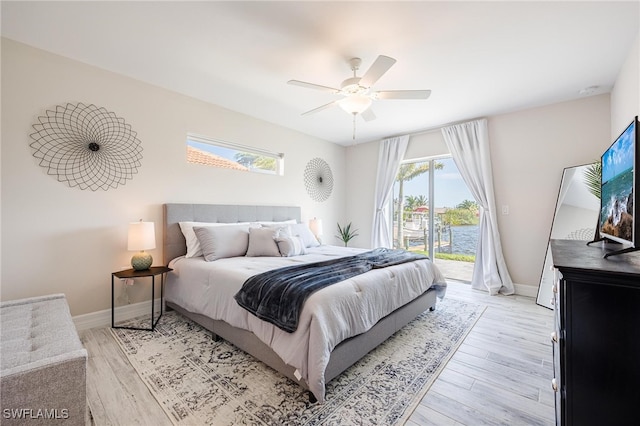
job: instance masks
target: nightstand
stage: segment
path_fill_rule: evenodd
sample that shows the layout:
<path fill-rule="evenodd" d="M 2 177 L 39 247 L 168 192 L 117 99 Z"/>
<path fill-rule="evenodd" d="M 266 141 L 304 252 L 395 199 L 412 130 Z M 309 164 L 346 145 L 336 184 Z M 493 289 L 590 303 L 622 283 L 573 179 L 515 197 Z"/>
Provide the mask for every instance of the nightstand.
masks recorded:
<path fill-rule="evenodd" d="M 150 267 L 149 269 L 143 270 L 128 269 L 112 273 L 111 282 L 112 297 L 111 322 L 111 328 L 117 328 L 153 331 L 163 313 L 163 300 L 164 275 L 173 269 L 163 266 L 158 267 Z M 121 326 L 116 326 L 115 323 L 114 312 L 115 308 L 114 291 L 114 284 L 115 278 L 122 279 L 130 279 L 141 278 L 144 277 L 151 277 L 152 280 L 151 291 L 152 296 L 151 301 L 151 328 L 144 328 Z M 160 303 L 160 314 L 154 322 L 155 292 L 155 276 L 160 275 L 161 280 L 160 289 L 161 294 Z"/>

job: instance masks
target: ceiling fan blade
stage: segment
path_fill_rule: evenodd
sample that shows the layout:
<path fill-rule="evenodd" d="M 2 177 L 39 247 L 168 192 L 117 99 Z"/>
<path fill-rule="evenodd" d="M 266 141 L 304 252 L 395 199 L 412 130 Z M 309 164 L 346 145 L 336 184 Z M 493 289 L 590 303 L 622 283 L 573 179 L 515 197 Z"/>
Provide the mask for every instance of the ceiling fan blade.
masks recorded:
<path fill-rule="evenodd" d="M 300 86 L 302 87 L 334 93 L 338 93 L 341 91 L 338 89 L 329 87 L 315 84 L 296 80 L 290 80 L 289 79 L 288 84 Z"/>
<path fill-rule="evenodd" d="M 378 79 L 383 75 L 395 64 L 396 60 L 388 56 L 380 55 L 371 66 L 363 76 L 360 81 L 359 84 L 364 87 L 369 87 L 373 86 Z"/>
<path fill-rule="evenodd" d="M 313 114 L 318 112 L 336 105 L 338 105 L 338 100 L 336 100 L 316 108 L 303 113 L 302 115 L 308 115 Z"/>
<path fill-rule="evenodd" d="M 380 91 L 373 94 L 376 99 L 428 99 L 431 93 L 431 90 L 399 90 L 395 91 Z"/>
<path fill-rule="evenodd" d="M 376 116 L 373 111 L 371 107 L 369 107 L 369 108 L 362 112 L 361 115 L 364 120 L 368 122 L 376 119 Z"/>

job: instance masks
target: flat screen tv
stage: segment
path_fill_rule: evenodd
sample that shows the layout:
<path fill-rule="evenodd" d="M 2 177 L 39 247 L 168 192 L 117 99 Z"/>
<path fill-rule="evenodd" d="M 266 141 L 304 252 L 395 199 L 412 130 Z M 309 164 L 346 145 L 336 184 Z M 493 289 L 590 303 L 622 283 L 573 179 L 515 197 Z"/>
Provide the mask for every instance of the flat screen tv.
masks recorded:
<path fill-rule="evenodd" d="M 606 253 L 605 258 L 617 254 L 640 250 L 640 210 L 635 198 L 639 180 L 640 168 L 640 132 L 637 116 L 634 119 L 603 154 L 601 158 L 601 201 L 598 228 L 601 239 L 617 243 L 623 244 L 622 249 Z"/>

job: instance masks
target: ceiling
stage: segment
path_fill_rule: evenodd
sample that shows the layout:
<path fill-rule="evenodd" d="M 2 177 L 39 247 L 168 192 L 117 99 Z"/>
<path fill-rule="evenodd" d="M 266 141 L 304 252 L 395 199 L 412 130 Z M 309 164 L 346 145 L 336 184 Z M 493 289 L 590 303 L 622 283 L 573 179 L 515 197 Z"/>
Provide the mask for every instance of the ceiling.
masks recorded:
<path fill-rule="evenodd" d="M 345 146 L 438 127 L 444 124 L 579 98 L 581 88 L 599 86 L 591 95 L 609 92 L 639 31 L 640 14 L 639 1 L 472 2 L 376 2 L 366 1 L 336 2 L 240 2 L 158 2 L 18 2 L 2 1 L 2 36 L 184 94 Z M 287 84 L 292 78 L 335 88 L 352 74 L 347 61 L 354 56 L 362 59 L 361 75 L 380 54 L 392 57 L 398 61 L 373 87 L 377 90 L 432 89 L 429 100 L 375 100 L 372 107 L 378 119 L 367 122 L 357 117 L 354 141 L 352 117 L 338 107 L 303 116 L 304 112 L 339 98 L 332 94 Z"/>

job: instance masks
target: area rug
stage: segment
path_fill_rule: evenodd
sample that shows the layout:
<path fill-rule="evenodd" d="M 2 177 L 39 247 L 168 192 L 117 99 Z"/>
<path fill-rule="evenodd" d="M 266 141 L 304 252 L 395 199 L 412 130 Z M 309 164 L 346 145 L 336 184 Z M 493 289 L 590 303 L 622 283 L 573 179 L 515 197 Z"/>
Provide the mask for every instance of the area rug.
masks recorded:
<path fill-rule="evenodd" d="M 174 424 L 181 425 L 377 425 L 396 425 L 404 423 L 482 313 L 486 307 L 446 298 L 431 312 L 425 312 L 339 376 L 327 384 L 325 404 L 309 403 L 307 392 L 294 382 L 225 341 L 214 342 L 210 332 L 174 311 L 165 313 L 153 332 L 111 328 L 112 334 L 141 378 Z M 149 319 L 131 320 L 128 325 L 144 326 Z"/>

